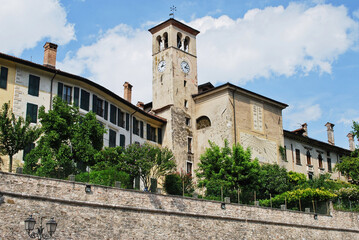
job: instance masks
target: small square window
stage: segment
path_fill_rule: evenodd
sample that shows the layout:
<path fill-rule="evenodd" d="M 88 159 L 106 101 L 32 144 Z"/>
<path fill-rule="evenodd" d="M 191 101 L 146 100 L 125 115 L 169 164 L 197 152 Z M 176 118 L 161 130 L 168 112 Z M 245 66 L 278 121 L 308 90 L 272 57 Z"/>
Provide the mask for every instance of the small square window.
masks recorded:
<path fill-rule="evenodd" d="M 28 94 L 34 96 L 39 96 L 39 89 L 40 77 L 32 75 L 29 75 L 29 81 L 28 90 Z"/>
<path fill-rule="evenodd" d="M 189 117 L 188 119 L 186 116 L 186 120 L 184 121 L 186 121 L 186 125 L 189 126 L 190 126 L 191 122 Z"/>
<path fill-rule="evenodd" d="M 188 101 L 186 100 L 184 100 L 184 107 L 187 108 L 188 108 Z"/>
<path fill-rule="evenodd" d="M 192 175 L 192 166 L 193 166 L 192 162 L 189 162 L 187 161 L 186 173 Z"/>

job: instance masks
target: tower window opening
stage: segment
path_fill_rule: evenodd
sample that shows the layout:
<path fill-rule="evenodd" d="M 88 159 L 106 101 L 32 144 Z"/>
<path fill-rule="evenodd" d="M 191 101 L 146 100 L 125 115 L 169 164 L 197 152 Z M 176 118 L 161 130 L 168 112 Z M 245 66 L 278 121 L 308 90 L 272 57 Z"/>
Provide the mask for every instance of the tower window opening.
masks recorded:
<path fill-rule="evenodd" d="M 184 80 L 184 87 L 186 87 L 187 82 L 188 81 Z"/>
<path fill-rule="evenodd" d="M 177 48 L 182 49 L 182 35 L 183 34 L 179 33 L 177 35 Z"/>
<path fill-rule="evenodd" d="M 189 41 L 190 41 L 189 37 L 186 37 L 184 41 L 184 50 L 185 52 L 189 52 Z"/>
<path fill-rule="evenodd" d="M 156 40 L 157 42 L 157 51 L 159 51 L 163 50 L 164 47 L 163 44 L 161 37 L 162 36 L 157 36 Z"/>
<path fill-rule="evenodd" d="M 162 40 L 164 47 L 164 49 L 167 49 L 168 47 L 168 35 L 166 31 L 163 35 Z"/>

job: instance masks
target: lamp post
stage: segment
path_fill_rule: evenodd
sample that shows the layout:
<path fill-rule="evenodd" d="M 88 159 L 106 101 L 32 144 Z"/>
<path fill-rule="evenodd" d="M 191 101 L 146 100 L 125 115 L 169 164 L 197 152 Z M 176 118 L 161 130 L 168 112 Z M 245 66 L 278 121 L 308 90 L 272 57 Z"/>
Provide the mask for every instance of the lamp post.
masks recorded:
<path fill-rule="evenodd" d="M 47 235 L 44 231 L 44 227 L 42 225 L 42 221 L 43 217 L 40 217 L 40 227 L 37 227 L 37 232 L 35 231 L 33 231 L 35 227 L 36 222 L 34 218 L 33 218 L 31 214 L 30 217 L 25 220 L 25 229 L 27 232 L 30 238 L 37 238 L 38 240 L 47 239 L 51 238 L 54 233 L 55 233 L 57 225 L 56 221 L 52 218 L 46 223 L 46 229 L 48 234 Z"/>

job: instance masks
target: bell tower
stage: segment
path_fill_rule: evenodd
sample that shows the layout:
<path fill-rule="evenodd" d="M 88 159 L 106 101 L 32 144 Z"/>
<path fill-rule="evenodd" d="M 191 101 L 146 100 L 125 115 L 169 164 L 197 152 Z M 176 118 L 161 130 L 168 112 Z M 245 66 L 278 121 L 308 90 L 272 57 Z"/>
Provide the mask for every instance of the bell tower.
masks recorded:
<path fill-rule="evenodd" d="M 158 115 L 167 119 L 167 123 L 164 130 L 163 141 L 163 145 L 172 150 L 176 159 L 178 170 L 188 171 L 188 168 L 192 169 L 193 157 L 192 146 L 193 142 L 194 120 L 190 117 L 194 115 L 195 107 L 192 95 L 198 93 L 197 66 L 196 38 L 198 31 L 172 18 L 150 29 L 152 36 L 152 68 L 153 72 L 152 89 L 152 110 Z"/>

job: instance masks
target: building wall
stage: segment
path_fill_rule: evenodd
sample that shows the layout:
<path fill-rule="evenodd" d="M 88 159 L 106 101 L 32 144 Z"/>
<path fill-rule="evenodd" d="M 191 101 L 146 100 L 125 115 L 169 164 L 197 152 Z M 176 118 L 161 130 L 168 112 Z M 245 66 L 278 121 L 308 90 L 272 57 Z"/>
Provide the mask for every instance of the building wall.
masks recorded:
<path fill-rule="evenodd" d="M 340 173 L 335 171 L 335 166 L 340 160 L 340 155 L 336 152 L 331 151 L 327 149 L 317 147 L 295 140 L 288 138 L 284 138 L 284 145 L 286 149 L 286 161 L 281 160 L 281 165 L 285 167 L 289 171 L 293 171 L 305 174 L 308 178 L 310 173 L 313 173 L 313 176 L 318 176 L 321 174 L 330 173 L 332 179 L 337 179 L 346 180 Z M 307 151 L 309 151 L 311 156 L 311 164 L 307 164 Z M 301 163 L 297 162 L 296 153 L 297 148 L 300 152 L 300 162 Z M 318 159 L 320 153 L 322 157 L 322 168 L 319 167 L 319 161 Z M 331 161 L 331 171 L 329 170 L 328 163 L 328 159 L 332 160 Z"/>
<path fill-rule="evenodd" d="M 28 238 L 24 229 L 24 221 L 31 213 L 36 220 L 38 227 L 39 216 L 45 217 L 45 223 L 50 217 L 54 217 L 58 224 L 54 237 L 58 239 L 218 239 L 345 239 L 357 239 L 359 235 L 359 228 L 358 213 L 342 212 L 331 209 L 331 215 L 318 215 L 318 220 L 314 219 L 313 214 L 234 204 L 226 204 L 226 209 L 222 210 L 219 202 L 185 198 L 174 196 L 168 196 L 108 187 L 92 186 L 90 195 L 85 193 L 85 184 L 23 175 L 18 175 L 0 172 L 0 193 L 1 197 L 0 206 L 0 239 L 24 239 Z"/>

